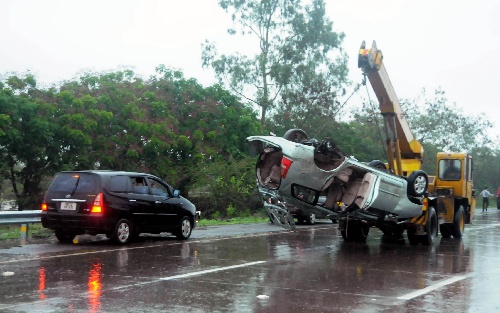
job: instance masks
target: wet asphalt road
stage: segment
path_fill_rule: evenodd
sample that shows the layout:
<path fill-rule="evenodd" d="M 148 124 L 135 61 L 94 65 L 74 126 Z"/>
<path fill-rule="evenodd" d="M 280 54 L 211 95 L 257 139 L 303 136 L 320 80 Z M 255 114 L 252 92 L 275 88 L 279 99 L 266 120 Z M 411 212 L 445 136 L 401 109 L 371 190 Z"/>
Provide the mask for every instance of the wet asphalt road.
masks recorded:
<path fill-rule="evenodd" d="M 54 240 L 48 241 L 33 240 L 21 247 L 5 242 L 0 245 L 0 312 L 286 312 L 500 312 L 500 211 L 491 209 L 487 214 L 478 213 L 472 225 L 467 225 L 463 240 L 438 238 L 434 246 L 410 246 L 406 241 L 386 242 L 378 229 L 371 229 L 368 240 L 365 244 L 343 242 L 336 225 L 326 221 L 313 226 L 301 226 L 293 232 L 268 224 L 241 225 L 195 229 L 190 240 L 183 242 L 167 236 L 143 236 L 138 242 L 122 247 L 94 237 L 79 236 L 77 244 L 63 245 Z"/>

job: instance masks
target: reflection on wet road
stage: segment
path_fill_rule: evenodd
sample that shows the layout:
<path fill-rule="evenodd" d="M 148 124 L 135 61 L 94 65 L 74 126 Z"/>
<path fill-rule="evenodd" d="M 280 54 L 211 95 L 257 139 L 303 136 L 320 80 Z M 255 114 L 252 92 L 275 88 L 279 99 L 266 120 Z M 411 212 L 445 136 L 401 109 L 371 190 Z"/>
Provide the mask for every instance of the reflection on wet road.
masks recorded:
<path fill-rule="evenodd" d="M 385 240 L 380 231 L 372 228 L 367 243 L 344 243 L 335 224 L 324 223 L 313 226 L 299 226 L 296 231 L 285 231 L 268 224 L 245 225 L 204 229 L 196 229 L 191 240 L 181 242 L 172 237 L 141 237 L 139 241 L 124 247 L 113 245 L 107 241 L 81 240 L 76 245 L 63 245 L 55 242 L 0 249 L 0 312 L 291 312 L 489 312 L 500 311 L 499 261 L 500 212 L 495 211 L 477 215 L 473 225 L 467 225 L 463 240 L 438 238 L 434 246 L 410 246 L 405 240 L 391 241 Z"/>

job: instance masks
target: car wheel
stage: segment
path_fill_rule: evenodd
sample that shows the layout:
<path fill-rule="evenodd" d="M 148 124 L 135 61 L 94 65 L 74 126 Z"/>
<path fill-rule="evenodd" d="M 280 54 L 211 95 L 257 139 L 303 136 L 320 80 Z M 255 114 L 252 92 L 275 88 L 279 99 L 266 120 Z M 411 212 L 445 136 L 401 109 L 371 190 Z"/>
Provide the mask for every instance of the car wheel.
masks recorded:
<path fill-rule="evenodd" d="M 307 134 L 303 130 L 299 129 L 290 129 L 285 133 L 283 137 L 288 140 L 294 142 L 300 143 L 304 141 L 308 140 Z"/>
<path fill-rule="evenodd" d="M 412 245 L 418 245 L 421 240 L 420 236 L 418 235 L 416 235 L 416 229 L 413 227 L 411 227 L 407 229 L 407 234 L 408 240 L 411 246 Z"/>
<path fill-rule="evenodd" d="M 452 233 L 450 229 L 450 225 L 446 223 L 442 224 L 441 223 L 439 227 L 440 229 L 440 233 L 443 238 L 450 238 L 452 235 Z"/>
<path fill-rule="evenodd" d="M 346 221 L 342 219 L 339 223 L 339 229 L 341 229 L 341 234 L 344 240 L 346 241 L 363 242 L 367 239 L 370 228 L 370 226 L 361 222 L 362 221 L 350 220 Z"/>
<path fill-rule="evenodd" d="M 312 225 L 315 224 L 316 218 L 315 219 L 315 214 L 311 213 L 305 218 L 305 220 L 308 225 Z"/>
<path fill-rule="evenodd" d="M 133 229 L 132 224 L 129 220 L 125 219 L 120 219 L 117 223 L 115 227 L 115 229 L 112 236 L 112 240 L 120 244 L 126 244 L 130 242 L 132 240 L 133 236 L 132 227 Z"/>
<path fill-rule="evenodd" d="M 59 242 L 64 243 L 72 243 L 76 235 L 73 233 L 60 230 L 55 230 L 55 235 Z"/>
<path fill-rule="evenodd" d="M 422 196 L 426 192 L 428 185 L 428 176 L 424 171 L 420 170 L 417 170 L 412 172 L 408 178 L 408 194 L 411 196 L 418 197 Z"/>
<path fill-rule="evenodd" d="M 465 228 L 465 212 L 463 206 L 460 206 L 458 210 L 455 212 L 454 219 L 452 226 L 452 230 L 451 231 L 454 238 L 462 238 L 463 233 Z"/>
<path fill-rule="evenodd" d="M 379 160 L 374 160 L 370 162 L 369 162 L 368 166 L 385 171 L 387 170 L 385 163 Z"/>
<path fill-rule="evenodd" d="M 428 218 L 427 223 L 425 227 L 426 234 L 423 237 L 422 243 L 425 245 L 429 245 L 433 244 L 434 241 L 437 236 L 438 228 L 438 220 L 436 212 L 434 208 L 433 207 L 429 207 Z"/>
<path fill-rule="evenodd" d="M 177 238 L 183 240 L 185 240 L 189 238 L 191 234 L 192 230 L 192 224 L 190 219 L 186 216 L 181 219 L 181 221 L 178 230 L 174 233 Z"/>
<path fill-rule="evenodd" d="M 388 225 L 382 224 L 379 227 L 379 228 L 385 236 L 392 238 L 400 238 L 403 234 L 404 232 L 404 228 L 400 228 L 396 226 L 392 225 Z"/>

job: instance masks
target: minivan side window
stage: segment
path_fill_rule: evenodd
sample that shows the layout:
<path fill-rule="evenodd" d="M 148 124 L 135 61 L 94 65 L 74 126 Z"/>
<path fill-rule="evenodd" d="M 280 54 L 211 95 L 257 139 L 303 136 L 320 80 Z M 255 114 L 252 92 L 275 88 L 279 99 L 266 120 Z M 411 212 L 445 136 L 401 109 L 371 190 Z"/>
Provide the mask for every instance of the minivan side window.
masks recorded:
<path fill-rule="evenodd" d="M 159 181 L 152 178 L 147 178 L 148 184 L 151 188 L 149 193 L 155 196 L 166 197 L 168 197 L 170 193 L 169 192 L 168 187 L 163 184 Z"/>
<path fill-rule="evenodd" d="M 132 186 L 132 192 L 138 194 L 148 194 L 149 192 L 149 190 L 144 177 L 130 177 L 129 180 L 131 182 Z"/>
<path fill-rule="evenodd" d="M 131 190 L 129 177 L 125 176 L 112 176 L 110 180 L 110 184 L 109 188 L 111 192 L 122 193 L 128 193 L 130 189 Z"/>

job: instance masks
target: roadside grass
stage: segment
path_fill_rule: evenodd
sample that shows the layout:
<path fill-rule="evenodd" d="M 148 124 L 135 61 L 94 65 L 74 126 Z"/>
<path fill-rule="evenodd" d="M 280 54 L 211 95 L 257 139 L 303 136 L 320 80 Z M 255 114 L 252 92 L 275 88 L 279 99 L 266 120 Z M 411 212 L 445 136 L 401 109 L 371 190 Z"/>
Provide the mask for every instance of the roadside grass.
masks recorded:
<path fill-rule="evenodd" d="M 208 226 L 227 225 L 242 224 L 257 223 L 261 223 L 265 222 L 269 220 L 267 217 L 263 217 L 259 215 L 257 216 L 243 217 L 239 217 L 227 219 L 215 219 L 207 220 L 201 219 L 199 223 L 198 222 L 198 227 L 203 226 Z"/>
<path fill-rule="evenodd" d="M 242 217 L 238 217 L 226 219 L 213 219 L 207 220 L 202 218 L 196 227 L 241 224 L 260 223 L 267 222 L 269 219 L 261 214 L 257 214 L 253 216 Z M 0 240 L 5 239 L 19 239 L 21 235 L 21 225 L 0 225 Z M 52 230 L 44 228 L 41 224 L 37 223 L 38 224 L 28 224 L 28 237 L 35 238 L 48 238 L 54 235 L 54 233 Z"/>
<path fill-rule="evenodd" d="M 19 239 L 21 235 L 21 225 L 0 225 L 0 239 Z M 37 223 L 38 224 L 28 224 L 28 237 L 35 238 L 46 238 L 51 237 L 54 233 L 52 230 L 44 228 L 42 225 Z"/>

